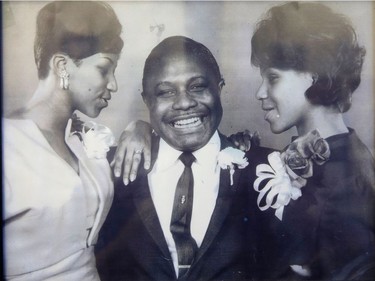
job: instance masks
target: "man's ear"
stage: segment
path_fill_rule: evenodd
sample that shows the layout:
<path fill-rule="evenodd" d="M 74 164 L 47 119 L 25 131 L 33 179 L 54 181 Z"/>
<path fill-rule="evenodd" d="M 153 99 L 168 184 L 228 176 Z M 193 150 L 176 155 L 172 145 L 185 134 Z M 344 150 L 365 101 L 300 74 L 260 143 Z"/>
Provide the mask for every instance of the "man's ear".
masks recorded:
<path fill-rule="evenodd" d="M 219 82 L 218 87 L 219 85 L 219 94 L 221 94 L 221 91 L 225 84 L 225 80 L 222 78 Z"/>
<path fill-rule="evenodd" d="M 142 97 L 143 100 L 147 107 L 149 107 L 149 100 L 146 94 L 142 91 L 141 93 Z"/>

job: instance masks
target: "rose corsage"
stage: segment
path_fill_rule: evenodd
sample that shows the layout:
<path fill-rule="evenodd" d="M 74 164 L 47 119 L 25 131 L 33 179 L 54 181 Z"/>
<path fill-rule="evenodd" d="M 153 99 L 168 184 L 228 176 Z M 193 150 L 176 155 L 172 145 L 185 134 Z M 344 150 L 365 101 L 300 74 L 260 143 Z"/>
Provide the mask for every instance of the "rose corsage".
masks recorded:
<path fill-rule="evenodd" d="M 223 169 L 229 169 L 230 175 L 230 183 L 231 187 L 233 184 L 233 177 L 236 168 L 241 169 L 245 168 L 248 164 L 248 160 L 245 156 L 244 152 L 238 149 L 231 147 L 227 147 L 219 152 L 217 160 L 219 166 Z"/>
<path fill-rule="evenodd" d="M 256 169 L 257 178 L 254 183 L 253 187 L 259 194 L 257 199 L 257 203 L 260 210 L 264 211 L 270 208 L 275 209 L 275 216 L 282 221 L 284 207 L 288 205 L 291 200 L 296 200 L 302 196 L 301 188 L 306 185 L 307 181 L 313 174 L 313 163 L 321 165 L 329 159 L 330 152 L 328 143 L 322 138 L 317 130 L 313 130 L 307 134 L 298 138 L 294 141 L 282 152 L 274 152 L 267 156 L 269 164 L 259 164 Z"/>
<path fill-rule="evenodd" d="M 116 142 L 113 134 L 111 130 L 107 127 L 103 125 L 92 122 L 94 121 L 83 122 L 75 116 L 72 122 L 72 134 L 78 135 L 83 144 L 84 149 L 89 159 L 90 158 L 95 158 L 100 159 L 105 157 L 111 146 L 114 146 Z"/>

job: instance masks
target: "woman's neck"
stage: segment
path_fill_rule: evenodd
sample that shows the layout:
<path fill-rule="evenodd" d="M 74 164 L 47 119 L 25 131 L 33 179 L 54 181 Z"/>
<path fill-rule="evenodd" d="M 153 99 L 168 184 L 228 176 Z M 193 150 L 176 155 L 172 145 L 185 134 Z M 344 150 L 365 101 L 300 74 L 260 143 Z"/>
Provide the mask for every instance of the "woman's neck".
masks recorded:
<path fill-rule="evenodd" d="M 22 112 L 21 117 L 33 120 L 40 130 L 54 151 L 78 173 L 78 159 L 70 149 L 65 142 L 65 131 L 67 123 L 73 112 L 73 109 L 69 94 L 59 88 L 53 77 L 40 81 L 38 87 L 29 103 L 27 105 L 24 111 Z"/>
<path fill-rule="evenodd" d="M 303 135 L 307 133 L 312 130 L 316 129 L 320 132 L 321 137 L 326 138 L 330 136 L 349 132 L 348 129 L 343 119 L 343 115 L 335 109 L 325 106 L 316 106 L 306 117 L 304 121 L 300 124 L 296 126 L 297 128 L 298 135 Z"/>
<path fill-rule="evenodd" d="M 57 87 L 52 87 L 48 81 L 40 81 L 39 85 L 32 98 L 27 105 L 23 116 L 32 120 L 36 123 L 41 130 L 52 132 L 59 136 L 64 136 L 65 132 L 65 128 L 68 120 L 72 115 L 73 111 L 68 94 Z"/>

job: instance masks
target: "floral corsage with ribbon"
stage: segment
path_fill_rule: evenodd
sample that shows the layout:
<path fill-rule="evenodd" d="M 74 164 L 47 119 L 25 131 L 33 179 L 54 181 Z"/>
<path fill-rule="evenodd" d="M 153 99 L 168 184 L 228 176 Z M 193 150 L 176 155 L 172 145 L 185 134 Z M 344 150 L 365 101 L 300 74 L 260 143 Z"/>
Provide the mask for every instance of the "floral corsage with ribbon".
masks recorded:
<path fill-rule="evenodd" d="M 324 164 L 330 158 L 330 151 L 328 143 L 324 139 L 320 137 L 318 130 L 314 130 L 298 138 L 294 141 L 282 152 L 274 152 L 268 155 L 268 160 L 269 164 L 259 164 L 256 169 L 257 178 L 254 183 L 253 187 L 259 194 L 257 199 L 257 203 L 260 210 L 264 211 L 270 208 L 275 209 L 275 216 L 282 222 L 284 207 L 288 205 L 291 200 L 296 200 L 302 196 L 301 188 L 305 186 L 308 180 L 313 174 L 313 167 L 314 163 L 318 165 Z"/>
<path fill-rule="evenodd" d="M 99 159 L 106 158 L 106 155 L 110 148 L 110 147 L 115 145 L 116 143 L 115 137 L 110 129 L 104 125 L 98 124 L 92 121 L 85 122 L 81 121 L 78 116 L 74 114 L 72 117 L 71 135 L 77 135 L 82 142 L 83 146 L 88 158 L 94 158 Z"/>
<path fill-rule="evenodd" d="M 232 187 L 233 183 L 233 176 L 235 172 L 235 169 L 241 169 L 245 168 L 248 164 L 248 160 L 245 156 L 245 152 L 242 151 L 238 149 L 231 147 L 227 147 L 219 152 L 217 160 L 220 167 L 220 168 L 225 169 L 229 169 L 230 175 L 230 184 Z"/>

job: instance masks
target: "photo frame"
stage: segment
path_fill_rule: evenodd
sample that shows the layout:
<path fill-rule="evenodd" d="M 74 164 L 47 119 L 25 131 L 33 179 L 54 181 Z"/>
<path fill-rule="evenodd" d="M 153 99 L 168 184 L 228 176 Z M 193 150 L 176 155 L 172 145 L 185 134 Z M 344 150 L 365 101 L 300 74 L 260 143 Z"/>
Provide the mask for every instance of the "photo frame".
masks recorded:
<path fill-rule="evenodd" d="M 180 35 L 186 36 L 204 44 L 211 50 L 219 65 L 225 84 L 221 94 L 224 113 L 219 129 L 221 133 L 227 135 L 246 130 L 259 132 L 262 146 L 283 150 L 297 133 L 294 127 L 282 134 L 276 135 L 271 132 L 260 104 L 255 95 L 262 81 L 259 70 L 251 65 L 251 37 L 256 25 L 270 7 L 280 4 L 285 1 L 105 1 L 113 7 L 123 27 L 122 37 L 124 41 L 124 46 L 116 71 L 118 91 L 113 93 L 108 106 L 95 121 L 111 128 L 117 140 L 130 122 L 136 120 L 150 121 L 148 110 L 142 99 L 142 78 L 145 59 L 154 46 L 169 36 Z M 38 84 L 38 78 L 34 58 L 33 44 L 35 33 L 35 20 L 38 12 L 48 1 L 2 1 L 3 20 L 2 25 L 2 85 L 3 117 L 23 107 L 32 96 Z M 360 85 L 353 95 L 352 108 L 343 116 L 348 127 L 353 127 L 374 158 L 375 152 L 375 118 L 374 55 L 375 41 L 372 35 L 375 29 L 373 15 L 375 11 L 375 3 L 371 1 L 318 1 L 323 3 L 334 10 L 347 16 L 357 33 L 359 42 L 366 50 Z M 82 120 L 89 121 L 87 116 L 77 113 Z"/>

